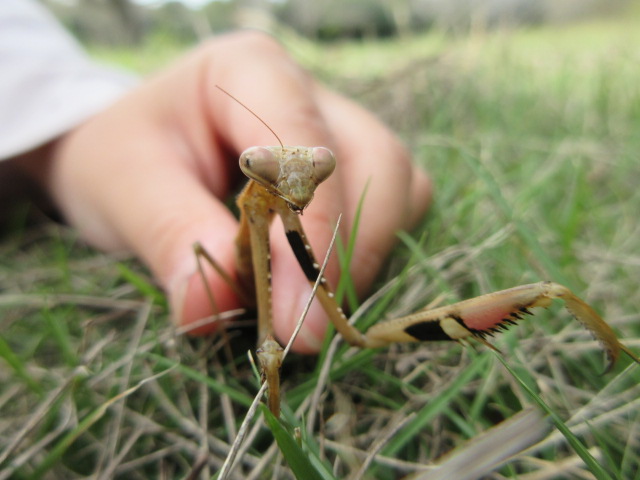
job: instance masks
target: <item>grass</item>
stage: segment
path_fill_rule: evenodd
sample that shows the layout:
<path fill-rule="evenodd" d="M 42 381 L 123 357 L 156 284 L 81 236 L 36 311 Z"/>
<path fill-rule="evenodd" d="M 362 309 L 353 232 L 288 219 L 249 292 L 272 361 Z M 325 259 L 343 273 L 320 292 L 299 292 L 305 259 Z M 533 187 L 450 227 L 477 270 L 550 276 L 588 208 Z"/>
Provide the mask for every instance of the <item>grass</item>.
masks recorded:
<path fill-rule="evenodd" d="M 476 35 L 452 40 L 435 35 L 387 42 L 319 46 L 285 38 L 295 55 L 326 81 L 374 110 L 406 140 L 418 162 L 430 171 L 437 188 L 436 204 L 415 232 L 405 233 L 378 286 L 393 281 L 392 289 L 359 319 L 359 326 L 411 310 L 444 292 L 448 301 L 546 278 L 565 284 L 588 301 L 614 326 L 626 344 L 640 350 L 637 286 L 640 282 L 639 232 L 640 124 L 640 34 L 630 21 L 604 20 L 575 26 Z M 72 231 L 50 223 L 29 226 L 18 213 L 12 229 L 0 242 L 0 478 L 211 478 L 220 467 L 258 385 L 244 353 L 253 343 L 234 334 L 235 362 L 219 365 L 215 354 L 221 347 L 220 338 L 190 339 L 173 335 L 165 308 L 144 268 L 131 258 L 106 256 L 83 245 Z M 434 343 L 420 346 L 396 346 L 380 351 L 355 351 L 329 338 L 319 358 L 289 357 L 283 369 L 283 424 L 272 432 L 263 426 L 252 429 L 252 441 L 231 478 L 293 478 L 274 443 L 274 433 L 293 466 L 314 469 L 306 478 L 400 478 L 422 472 L 445 454 L 528 406 L 543 401 L 560 427 L 574 433 L 567 438 L 554 429 L 540 443 L 487 478 L 640 478 L 639 369 L 624 359 L 606 376 L 598 347 L 563 309 L 554 306 L 494 339 L 511 371 L 488 349 Z M 118 64 L 123 52 L 100 53 L 101 57 Z M 198 476 L 188 477 L 196 465 L 203 466 Z M 498 434 L 496 451 L 506 441 Z M 142 70 L 156 69 L 153 59 Z"/>

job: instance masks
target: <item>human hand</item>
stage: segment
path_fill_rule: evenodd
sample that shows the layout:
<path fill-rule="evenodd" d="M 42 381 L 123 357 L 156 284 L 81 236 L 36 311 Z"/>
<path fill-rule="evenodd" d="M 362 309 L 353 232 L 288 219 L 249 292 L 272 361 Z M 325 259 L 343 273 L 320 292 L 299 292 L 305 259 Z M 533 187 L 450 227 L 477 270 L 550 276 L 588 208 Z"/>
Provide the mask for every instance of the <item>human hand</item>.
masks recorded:
<path fill-rule="evenodd" d="M 431 190 L 427 176 L 410 163 L 409 155 L 394 136 L 368 112 L 316 82 L 290 58 L 279 44 L 263 34 L 245 32 L 216 37 L 147 81 L 109 108 L 57 141 L 48 160 L 46 185 L 66 219 L 91 243 L 105 250 L 133 250 L 150 268 L 168 293 L 176 323 L 186 325 L 211 314 L 211 307 L 197 270 L 192 245 L 198 240 L 227 272 L 234 273 L 234 238 L 239 224 L 222 202 L 242 179 L 237 164 L 238 153 L 250 146 L 277 144 L 271 133 L 248 112 L 213 87 L 220 84 L 263 118 L 287 145 L 326 146 L 335 152 L 338 165 L 332 177 L 321 185 L 302 219 L 307 235 L 318 257 L 322 259 L 338 215 L 343 213 L 342 228 L 346 233 L 351 228 L 359 199 L 369 181 L 352 267 L 352 276 L 360 293 L 367 289 L 394 242 L 396 230 L 410 228 L 429 205 Z M 281 231 L 272 236 L 274 327 L 278 338 L 287 340 L 311 291 Z M 317 351 L 328 321 L 319 306 L 314 306 L 294 347 L 300 352 Z M 206 278 L 221 311 L 237 307 L 238 301 L 227 284 L 211 270 Z M 325 275 L 335 284 L 339 272 L 335 260 L 329 266 Z"/>

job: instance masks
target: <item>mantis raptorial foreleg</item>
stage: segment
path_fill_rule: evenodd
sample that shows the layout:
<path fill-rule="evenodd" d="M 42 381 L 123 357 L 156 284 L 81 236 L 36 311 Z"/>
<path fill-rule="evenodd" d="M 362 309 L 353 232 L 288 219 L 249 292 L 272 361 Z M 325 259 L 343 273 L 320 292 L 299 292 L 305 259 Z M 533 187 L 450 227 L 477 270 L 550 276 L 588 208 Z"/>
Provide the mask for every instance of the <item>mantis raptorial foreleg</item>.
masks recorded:
<path fill-rule="evenodd" d="M 319 266 L 302 227 L 299 216 L 312 200 L 316 187 L 331 175 L 337 164 L 331 151 L 322 147 L 289 147 L 281 146 L 251 147 L 242 153 L 239 161 L 241 169 L 250 180 L 236 200 L 240 211 L 240 229 L 236 240 L 238 280 L 242 288 L 255 295 L 258 314 L 259 359 L 264 379 L 269 382 L 269 407 L 276 416 L 279 412 L 279 383 L 278 372 L 281 362 L 281 349 L 275 340 L 272 319 L 269 226 L 275 214 L 281 217 L 287 238 L 302 270 L 310 283 L 315 283 L 320 273 Z M 622 350 L 638 364 L 640 359 L 629 349 L 619 342 L 612 329 L 593 309 L 564 286 L 549 282 L 530 284 L 484 295 L 447 306 L 422 310 L 407 316 L 378 323 L 363 333 L 352 326 L 335 300 L 333 290 L 326 279 L 322 277 L 316 294 L 331 322 L 349 344 L 362 348 L 377 348 L 396 342 L 419 342 L 441 340 L 458 341 L 475 338 L 490 346 L 485 340 L 486 336 L 506 328 L 530 312 L 531 308 L 549 305 L 553 299 L 562 299 L 573 316 L 587 328 L 601 344 L 608 357 L 608 370 L 613 366 Z"/>
<path fill-rule="evenodd" d="M 364 334 L 351 326 L 335 301 L 331 288 L 323 278 L 317 295 L 331 321 L 349 344 L 363 348 L 377 348 L 400 342 L 416 342 L 442 340 L 460 340 L 475 338 L 489 345 L 485 340 L 486 336 L 503 330 L 531 312 L 532 308 L 549 306 L 554 298 L 563 300 L 567 309 L 600 342 L 608 357 L 607 371 L 613 366 L 622 350 L 639 364 L 640 359 L 618 340 L 610 326 L 599 316 L 595 310 L 570 291 L 567 287 L 551 282 L 542 282 L 519 286 L 436 308 L 422 310 L 406 316 L 381 322 L 373 326 Z M 293 250 L 309 281 L 314 282 L 317 277 L 317 263 L 303 233 L 298 233 L 302 228 L 298 219 L 289 212 L 281 215 Z"/>

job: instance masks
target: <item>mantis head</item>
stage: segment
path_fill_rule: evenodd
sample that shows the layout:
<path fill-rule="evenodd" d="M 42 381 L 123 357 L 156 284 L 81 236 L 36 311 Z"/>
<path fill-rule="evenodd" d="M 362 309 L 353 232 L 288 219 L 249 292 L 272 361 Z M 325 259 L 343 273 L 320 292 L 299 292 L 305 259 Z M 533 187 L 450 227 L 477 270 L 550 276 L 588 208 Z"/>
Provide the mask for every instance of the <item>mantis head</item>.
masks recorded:
<path fill-rule="evenodd" d="M 329 149 L 322 147 L 289 147 L 272 146 L 268 147 L 250 147 L 242 153 L 239 160 L 240 168 L 246 176 L 263 186 L 272 193 L 285 200 L 292 211 L 301 212 L 310 202 L 318 185 L 328 178 L 334 170 L 336 165 L 335 157 Z"/>

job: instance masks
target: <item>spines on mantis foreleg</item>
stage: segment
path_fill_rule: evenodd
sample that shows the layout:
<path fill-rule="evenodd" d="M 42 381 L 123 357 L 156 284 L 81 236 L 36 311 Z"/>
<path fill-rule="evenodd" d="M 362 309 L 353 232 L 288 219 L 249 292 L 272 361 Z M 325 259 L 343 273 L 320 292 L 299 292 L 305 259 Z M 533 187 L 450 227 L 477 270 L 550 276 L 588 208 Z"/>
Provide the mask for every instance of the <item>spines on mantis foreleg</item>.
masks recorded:
<path fill-rule="evenodd" d="M 545 306 L 550 303 L 550 299 L 537 299 L 538 295 L 530 295 L 538 284 L 523 286 L 484 295 L 454 304 L 417 312 L 407 316 L 374 325 L 367 333 L 368 346 L 377 347 L 394 342 L 411 342 L 441 340 L 461 340 L 471 337 L 484 338 L 505 329 L 530 312 L 529 308 L 536 306 Z"/>
<path fill-rule="evenodd" d="M 617 359 L 621 350 L 628 354 L 636 363 L 640 361 L 628 348 L 621 344 L 608 324 L 588 305 L 577 297 L 568 289 L 561 285 L 549 282 L 534 283 L 480 296 L 451 305 L 423 311 L 375 325 L 366 334 L 366 346 L 376 348 L 395 342 L 413 342 L 439 340 L 461 340 L 471 337 L 475 337 L 483 341 L 485 337 L 505 329 L 530 312 L 531 308 L 548 306 L 555 297 L 564 300 L 567 308 L 594 336 L 602 345 L 608 357 L 608 371 Z"/>

